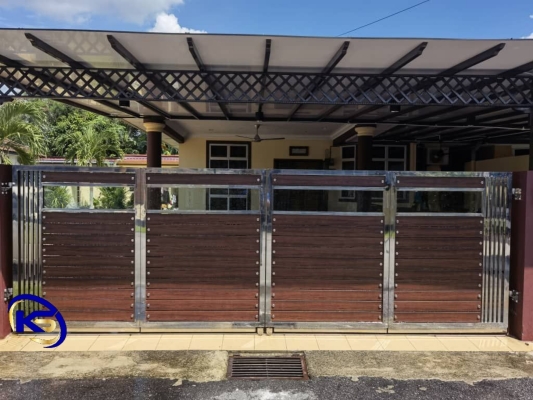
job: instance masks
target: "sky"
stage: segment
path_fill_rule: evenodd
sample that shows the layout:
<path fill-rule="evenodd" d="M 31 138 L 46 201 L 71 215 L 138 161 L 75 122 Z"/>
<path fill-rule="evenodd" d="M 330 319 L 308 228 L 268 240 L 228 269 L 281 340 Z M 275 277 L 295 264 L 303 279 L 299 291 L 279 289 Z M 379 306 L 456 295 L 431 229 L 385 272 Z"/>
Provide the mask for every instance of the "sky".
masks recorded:
<path fill-rule="evenodd" d="M 7 28 L 79 29 L 125 31 L 188 32 L 278 35 L 323 36 L 336 36 L 416 4 L 423 0 L 206 0 L 0 0 L 0 27 Z M 347 35 L 351 37 L 402 37 L 504 39 L 533 37 L 533 0 L 430 0 L 430 1 L 404 13 Z"/>

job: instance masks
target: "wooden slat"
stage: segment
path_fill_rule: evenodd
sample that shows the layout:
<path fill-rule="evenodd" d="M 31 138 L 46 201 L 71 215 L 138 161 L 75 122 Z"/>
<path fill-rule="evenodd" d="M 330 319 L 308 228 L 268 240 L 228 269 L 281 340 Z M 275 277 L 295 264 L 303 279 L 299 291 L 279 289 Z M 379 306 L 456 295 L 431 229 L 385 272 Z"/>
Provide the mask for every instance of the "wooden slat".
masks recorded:
<path fill-rule="evenodd" d="M 131 214 L 125 213 L 110 213 L 66 212 L 49 212 L 43 211 L 43 222 L 47 224 L 102 224 L 106 225 L 117 224 L 127 224 L 134 225 L 134 217 L 133 210 Z"/>
<path fill-rule="evenodd" d="M 240 289 L 251 289 L 258 288 L 257 282 L 250 282 L 219 280 L 193 281 L 183 281 L 179 280 L 173 281 L 165 279 L 149 279 L 150 284 L 148 289 L 149 291 L 156 290 L 194 290 L 199 292 L 204 291 L 208 292 L 214 290 L 230 291 Z"/>
<path fill-rule="evenodd" d="M 384 223 L 384 217 L 360 216 L 340 216 L 308 215 L 274 215 L 273 226 L 276 228 L 281 230 L 283 226 L 291 226 L 304 227 L 308 226 L 313 227 L 320 226 L 341 227 L 345 227 L 347 226 L 353 229 L 362 228 L 369 230 L 382 230 Z"/>
<path fill-rule="evenodd" d="M 273 318 L 274 322 L 351 322 L 381 322 L 381 313 L 377 312 L 317 312 L 285 311 L 278 312 L 276 311 Z"/>
<path fill-rule="evenodd" d="M 132 265 L 130 268 L 112 268 L 99 266 L 90 268 L 82 267 L 50 267 L 46 266 L 43 270 L 44 279 L 64 277 L 80 278 L 87 277 L 94 279 L 99 277 L 106 278 L 111 278 L 111 277 L 127 279 L 132 276 L 134 269 Z"/>
<path fill-rule="evenodd" d="M 45 257 L 44 267 L 63 266 L 71 267 L 80 266 L 90 268 L 97 266 L 116 267 L 134 266 L 134 257 L 108 257 L 105 253 L 99 252 L 95 252 L 91 257 L 75 257 L 71 256 L 63 257 Z"/>
<path fill-rule="evenodd" d="M 98 235 L 84 235 L 80 234 L 74 235 L 60 235 L 48 234 L 43 236 L 43 243 L 45 247 L 64 246 L 93 247 L 103 247 L 126 246 L 134 247 L 134 235 L 108 235 L 104 234 Z"/>
<path fill-rule="evenodd" d="M 184 248 L 195 248 L 201 251 L 206 248 L 227 248 L 237 250 L 257 250 L 260 248 L 259 239 L 259 235 L 252 237 L 243 237 L 227 235 L 223 235 L 216 237 L 212 237 L 203 239 L 186 237 L 180 238 L 159 237 L 153 238 L 150 234 L 149 238 L 150 242 L 147 244 L 147 248 L 153 250 L 163 247 L 171 247 L 177 250 Z"/>
<path fill-rule="evenodd" d="M 483 256 L 481 248 L 477 248 L 465 250 L 463 249 L 459 249 L 452 251 L 451 249 L 447 250 L 432 250 L 422 251 L 418 249 L 414 248 L 405 248 L 396 252 L 396 259 L 400 261 L 403 259 L 418 259 L 416 258 L 429 259 L 436 258 L 441 259 L 458 258 L 465 259 L 477 260 L 481 261 Z"/>
<path fill-rule="evenodd" d="M 379 268 L 383 269 L 382 264 L 384 260 L 380 259 L 344 258 L 330 258 L 328 253 L 323 252 L 320 256 L 309 258 L 275 258 L 275 268 L 290 268 L 323 269 L 346 267 L 349 268 Z M 315 271 L 309 271 L 310 275 L 316 273 Z"/>
<path fill-rule="evenodd" d="M 395 313 L 395 322 L 399 323 L 403 322 L 408 323 L 475 323 L 480 322 L 480 313 L 463 313 L 453 312 L 447 313 L 439 312 L 441 313 L 432 312 L 430 313 Z"/>
<path fill-rule="evenodd" d="M 343 301 L 334 302 L 318 301 L 314 301 L 310 300 L 306 301 L 288 301 L 276 299 L 273 303 L 275 310 L 272 310 L 276 313 L 283 311 L 301 311 L 305 312 L 314 311 L 331 311 L 329 312 L 343 311 L 362 312 L 360 311 L 376 312 L 381 313 L 381 301 L 359 301 L 355 302 Z"/>
<path fill-rule="evenodd" d="M 255 268 L 242 268 L 220 269 L 213 268 L 207 269 L 194 268 L 188 269 L 174 269 L 152 268 L 147 269 L 150 274 L 149 279 L 164 279 L 183 280 L 201 277 L 204 279 L 224 279 L 228 280 L 237 279 L 244 279 L 251 282 L 259 281 L 258 273 L 260 269 L 255 266 Z"/>
<path fill-rule="evenodd" d="M 43 225 L 43 234 L 62 234 L 73 235 L 82 234 L 87 235 L 114 234 L 121 235 L 119 234 L 130 235 L 134 233 L 134 225 L 114 224 L 92 224 L 88 225 L 68 224 L 49 224 L 45 222 Z"/>
<path fill-rule="evenodd" d="M 208 321 L 214 321 L 223 322 L 236 321 L 257 322 L 256 315 L 259 314 L 255 311 L 223 311 L 219 312 L 215 311 L 183 311 L 175 310 L 173 311 L 149 311 L 150 318 L 148 320 L 149 322 L 164 321 L 173 321 L 177 322 L 186 321 L 195 321 L 199 322 Z"/>
<path fill-rule="evenodd" d="M 216 277 L 203 275 L 188 276 L 180 275 L 179 278 L 173 279 L 161 278 L 150 275 L 151 276 L 147 279 L 150 283 L 154 283 L 158 281 L 168 281 L 168 283 L 173 283 L 177 286 L 184 286 L 190 284 L 198 284 L 209 283 L 214 284 L 221 283 L 219 284 L 228 283 L 236 286 L 240 286 L 246 288 L 251 288 L 259 281 L 258 277 L 254 273 L 252 277 L 242 276 L 235 274 L 232 276 L 222 276 Z M 163 273 L 158 273 L 159 276 L 164 275 Z"/>
<path fill-rule="evenodd" d="M 67 311 L 92 312 L 103 312 L 101 313 L 112 311 L 127 311 L 132 312 L 133 308 L 132 305 L 134 302 L 131 298 L 127 297 L 120 299 L 64 299 L 58 298 L 51 295 L 47 295 L 47 300 L 51 301 L 57 308 L 60 312 Z"/>
<path fill-rule="evenodd" d="M 397 229 L 405 229 L 411 227 L 429 227 L 433 228 L 448 227 L 453 229 L 476 228 L 483 228 L 483 218 L 479 217 L 443 217 L 439 216 L 433 217 L 434 216 L 408 217 L 400 216 L 396 218 L 397 222 L 396 225 Z"/>
<path fill-rule="evenodd" d="M 341 248 L 357 248 L 369 246 L 383 248 L 383 241 L 384 243 L 383 235 L 379 238 L 370 238 L 366 237 L 352 238 L 348 238 L 340 236 L 338 237 L 313 237 L 287 236 L 275 237 L 274 248 L 284 247 L 314 247 Z"/>
<path fill-rule="evenodd" d="M 202 300 L 197 299 L 189 300 L 175 300 L 160 300 L 154 299 L 152 295 L 147 301 L 149 312 L 158 311 L 229 311 L 253 311 L 258 310 L 259 299 L 243 300 L 226 300 L 215 301 L 209 298 Z"/>
<path fill-rule="evenodd" d="M 273 299 L 276 301 L 284 300 L 301 301 L 313 300 L 318 301 L 380 301 L 382 298 L 382 290 L 366 291 L 344 290 L 314 290 L 282 289 L 276 287 L 273 291 Z"/>
<path fill-rule="evenodd" d="M 213 289 L 208 291 L 190 290 L 182 290 L 174 289 L 176 290 L 164 289 L 154 289 L 151 287 L 147 292 L 147 297 L 150 301 L 155 300 L 203 300 L 207 299 L 224 301 L 229 300 L 247 300 L 254 301 L 258 300 L 259 293 L 259 289 L 243 289 L 223 290 Z"/>
<path fill-rule="evenodd" d="M 399 278 L 395 282 L 396 287 L 394 292 L 409 291 L 444 291 L 467 290 L 473 290 L 480 289 L 481 280 L 477 281 L 471 280 L 467 281 L 463 280 L 455 280 L 451 278 L 444 280 L 437 281 L 433 280 L 425 280 L 419 279 L 415 281 L 411 280 L 398 280 Z"/>
<path fill-rule="evenodd" d="M 273 182 L 274 186 L 330 186 L 353 187 L 384 187 L 385 176 L 335 176 L 313 175 L 275 175 Z"/>
<path fill-rule="evenodd" d="M 278 225 L 274 225 L 273 239 L 288 237 L 298 236 L 303 238 L 307 237 L 311 238 L 315 237 L 350 238 L 383 238 L 384 228 L 382 224 L 378 227 L 368 227 L 368 229 L 359 227 L 345 226 L 300 226 L 296 225 L 279 227 Z"/>
<path fill-rule="evenodd" d="M 402 259 L 401 261 L 397 260 L 397 264 L 396 269 L 418 269 L 416 268 L 425 269 L 431 268 L 434 269 L 466 270 L 474 270 L 482 267 L 481 262 L 477 260 L 466 260 L 453 258 L 447 259 L 435 259 L 432 258 L 428 259 Z"/>
<path fill-rule="evenodd" d="M 397 178 L 396 186 L 399 187 L 433 188 L 485 188 L 485 178 L 473 177 L 412 177 L 402 176 Z"/>
<path fill-rule="evenodd" d="M 313 278 L 319 280 L 326 279 L 324 280 L 335 279 L 359 279 L 380 277 L 383 273 L 383 267 L 365 268 L 329 268 L 325 267 L 323 270 L 315 269 L 310 271 L 309 269 L 296 269 L 278 268 L 274 266 L 273 271 L 275 272 L 276 280 L 285 279 L 294 279 L 307 278 L 312 274 Z"/>
<path fill-rule="evenodd" d="M 261 175 L 233 174 L 179 174 L 149 173 L 147 176 L 147 184 L 177 184 L 200 185 L 260 185 Z"/>
<path fill-rule="evenodd" d="M 481 308 L 481 301 L 396 301 L 395 304 L 396 312 L 472 312 L 478 312 Z"/>
<path fill-rule="evenodd" d="M 481 226 L 474 228 L 464 228 L 451 226 L 445 227 L 419 226 L 421 227 L 399 228 L 397 226 L 396 235 L 397 240 L 408 238 L 423 238 L 427 237 L 440 238 L 474 238 L 478 240 L 483 238 L 483 227 Z"/>
<path fill-rule="evenodd" d="M 481 283 L 482 279 L 482 268 L 478 270 L 464 270 L 460 271 L 454 270 L 419 270 L 413 269 L 407 270 L 401 269 L 396 271 L 396 282 L 411 281 L 413 282 L 425 280 L 432 280 L 439 281 L 443 279 L 449 279 L 452 277 L 457 280 L 462 279 Z"/>
<path fill-rule="evenodd" d="M 483 242 L 481 238 L 474 238 L 470 237 L 464 238 L 445 238 L 423 237 L 418 238 L 408 238 L 396 239 L 396 244 L 395 248 L 400 251 L 404 249 L 418 249 L 422 251 L 445 250 L 455 250 L 476 249 L 483 250 Z"/>
<path fill-rule="evenodd" d="M 248 267 L 257 267 L 259 261 L 259 257 L 251 258 L 248 256 L 241 256 L 238 254 L 228 257 L 220 257 L 215 254 L 208 256 L 200 253 L 194 256 L 182 257 L 180 253 L 180 257 L 159 257 L 148 255 L 147 260 L 149 263 L 149 268 L 201 268 L 203 269 L 212 268 L 216 269 L 221 268 Z"/>
<path fill-rule="evenodd" d="M 46 278 L 43 283 L 43 291 L 53 291 L 57 290 L 60 291 L 66 289 L 72 289 L 76 288 L 80 290 L 111 290 L 130 289 L 135 287 L 131 284 L 135 281 L 127 279 L 101 279 L 103 278 L 95 279 L 88 279 L 86 278 L 80 279 Z"/>
<path fill-rule="evenodd" d="M 259 226 L 258 215 L 250 215 L 230 214 L 226 215 L 214 214 L 149 214 L 147 218 L 147 223 L 152 226 L 161 225 L 198 225 L 221 226 L 232 226 L 236 225 L 255 226 Z"/>
<path fill-rule="evenodd" d="M 339 248 L 327 253 L 327 258 L 350 258 L 373 259 L 382 259 L 383 257 L 383 246 L 362 246 L 358 247 L 343 249 Z M 275 253 L 272 258 L 276 260 L 280 258 L 308 258 L 324 256 L 324 248 L 284 247 L 279 248 L 273 247 Z"/>
<path fill-rule="evenodd" d="M 112 311 L 104 312 L 100 311 L 90 312 L 85 312 L 65 310 L 61 312 L 63 316 L 66 321 L 68 327 L 69 322 L 84 321 L 105 321 L 128 322 L 132 322 L 133 320 L 132 314 L 135 314 L 130 311 Z"/>
<path fill-rule="evenodd" d="M 150 251 L 150 256 L 167 257 L 173 257 L 182 256 L 187 257 L 198 256 L 202 257 L 204 256 L 227 257 L 238 256 L 243 259 L 254 261 L 259 259 L 259 255 L 258 250 L 246 249 L 240 249 L 236 248 L 232 249 L 220 248 L 194 248 L 184 247 L 178 250 L 171 248 L 158 247 L 153 250 L 150 249 L 146 252 Z"/>
<path fill-rule="evenodd" d="M 320 280 L 309 278 L 305 279 L 301 279 L 297 281 L 284 279 L 281 280 L 273 279 L 275 286 L 274 290 L 283 289 L 287 289 L 304 290 L 308 289 L 321 290 L 375 290 L 381 289 L 380 285 L 382 285 L 382 278 L 370 279 L 361 279 L 349 281 L 345 280 Z"/>
<path fill-rule="evenodd" d="M 121 184 L 128 184 L 135 185 L 135 174 L 131 173 L 95 172 L 43 172 L 42 179 L 42 183 L 80 183 L 78 184 L 89 183 Z"/>
<path fill-rule="evenodd" d="M 256 222 L 255 225 L 212 225 L 207 224 L 203 225 L 175 225 L 170 222 L 166 225 L 159 225 L 155 226 L 149 223 L 148 226 L 148 238 L 162 237 L 181 238 L 188 238 L 202 240 L 209 240 L 212 238 L 218 238 L 225 236 L 259 238 L 259 223 Z"/>
<path fill-rule="evenodd" d="M 93 247 L 64 246 L 46 246 L 43 249 L 43 257 L 60 256 L 92 256 L 95 252 L 95 248 Z M 134 257 L 134 246 L 114 246 L 112 247 L 106 247 L 105 250 L 101 248 L 100 254 L 108 257 Z"/>
<path fill-rule="evenodd" d="M 395 291 L 395 301 L 440 301 L 444 302 L 467 301 L 478 301 L 481 297 L 481 289 L 474 290 L 450 291 L 415 291 L 409 292 L 399 291 Z"/>
<path fill-rule="evenodd" d="M 94 299 L 105 300 L 113 300 L 128 299 L 132 300 L 134 297 L 134 289 L 123 289 L 119 290 L 111 289 L 96 289 L 88 290 L 70 289 L 66 288 L 58 289 L 55 288 L 51 289 L 47 287 L 45 298 L 55 304 L 55 300 L 73 299 L 81 301 Z"/>

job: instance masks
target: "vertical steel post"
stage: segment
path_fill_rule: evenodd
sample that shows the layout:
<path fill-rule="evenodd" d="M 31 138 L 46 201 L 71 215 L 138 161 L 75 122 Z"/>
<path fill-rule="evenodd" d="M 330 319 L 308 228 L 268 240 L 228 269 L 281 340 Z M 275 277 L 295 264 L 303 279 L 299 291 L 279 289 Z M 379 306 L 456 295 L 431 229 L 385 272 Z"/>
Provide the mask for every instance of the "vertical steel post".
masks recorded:
<path fill-rule="evenodd" d="M 13 235 L 12 228 L 12 195 L 11 191 L 12 175 L 12 166 L 0 165 L 0 294 L 3 295 L 5 290 L 13 287 L 12 282 L 12 253 L 13 243 L 12 239 Z M 5 337 L 11 332 L 8 317 L 8 313 L 7 302 L 2 300 L 0 304 L 0 339 Z"/>
<path fill-rule="evenodd" d="M 134 319 L 141 327 L 146 320 L 147 287 L 146 282 L 146 247 L 147 225 L 147 204 L 146 175 L 146 169 L 138 169 L 136 172 L 134 192 L 135 216 L 134 215 L 135 265 L 134 263 L 135 283 L 134 298 L 135 312 Z"/>
<path fill-rule="evenodd" d="M 530 133 L 530 143 L 529 162 L 529 171 L 533 171 L 533 108 L 531 108 L 529 113 L 530 117 L 529 123 Z"/>

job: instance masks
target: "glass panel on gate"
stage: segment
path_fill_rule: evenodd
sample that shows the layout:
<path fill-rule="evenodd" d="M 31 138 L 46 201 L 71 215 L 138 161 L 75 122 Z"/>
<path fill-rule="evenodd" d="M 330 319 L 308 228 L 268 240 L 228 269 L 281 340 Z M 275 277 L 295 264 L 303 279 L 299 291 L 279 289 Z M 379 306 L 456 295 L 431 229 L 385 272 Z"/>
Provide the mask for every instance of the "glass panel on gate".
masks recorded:
<path fill-rule="evenodd" d="M 274 189 L 274 211 L 307 212 L 383 212 L 383 191 L 349 191 L 355 195 L 352 199 L 347 199 L 343 194 L 347 191 L 335 190 L 306 190 L 284 189 Z"/>
<path fill-rule="evenodd" d="M 404 199 L 398 200 L 398 212 L 431 213 L 482 213 L 482 204 L 483 192 L 443 191 L 403 191 L 398 194 L 405 193 Z"/>
<path fill-rule="evenodd" d="M 259 189 L 253 189 L 231 188 L 233 189 L 217 188 L 171 187 L 148 188 L 148 210 L 177 211 L 258 211 L 260 206 L 259 201 Z"/>
<path fill-rule="evenodd" d="M 129 187 L 91 186 L 44 186 L 44 209 L 62 209 L 81 210 L 85 209 L 116 210 L 133 210 L 134 202 L 133 188 Z"/>

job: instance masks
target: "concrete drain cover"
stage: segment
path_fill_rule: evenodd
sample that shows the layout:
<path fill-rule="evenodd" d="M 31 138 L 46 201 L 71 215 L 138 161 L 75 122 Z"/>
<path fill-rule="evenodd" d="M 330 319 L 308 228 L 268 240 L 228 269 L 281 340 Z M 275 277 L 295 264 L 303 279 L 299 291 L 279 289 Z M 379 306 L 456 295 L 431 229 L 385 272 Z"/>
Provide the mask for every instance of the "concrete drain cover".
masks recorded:
<path fill-rule="evenodd" d="M 272 379 L 309 380 L 304 356 L 274 357 L 246 357 L 235 355 L 229 357 L 228 374 L 228 379 L 248 379 L 253 380 Z"/>

